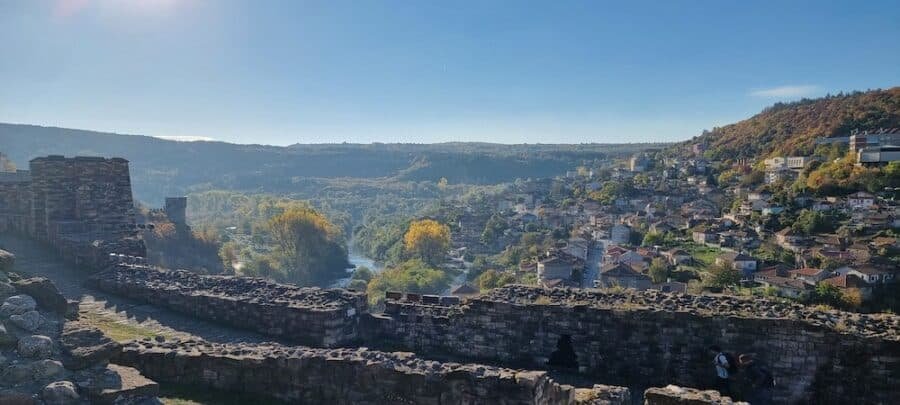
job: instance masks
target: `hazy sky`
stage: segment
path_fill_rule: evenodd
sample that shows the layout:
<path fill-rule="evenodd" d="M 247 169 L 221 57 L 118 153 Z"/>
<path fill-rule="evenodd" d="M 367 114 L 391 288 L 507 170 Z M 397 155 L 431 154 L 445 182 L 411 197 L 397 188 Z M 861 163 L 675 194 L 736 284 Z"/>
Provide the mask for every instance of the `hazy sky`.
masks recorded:
<path fill-rule="evenodd" d="M 745 118 L 773 102 L 833 92 L 900 85 L 900 1 L 672 1 L 451 1 L 423 0 L 395 1 L 59 0 L 0 0 L 0 121 L 163 136 L 197 136 L 242 143 L 391 142 L 486 141 L 508 143 L 663 141 L 686 139 L 707 128 Z"/>

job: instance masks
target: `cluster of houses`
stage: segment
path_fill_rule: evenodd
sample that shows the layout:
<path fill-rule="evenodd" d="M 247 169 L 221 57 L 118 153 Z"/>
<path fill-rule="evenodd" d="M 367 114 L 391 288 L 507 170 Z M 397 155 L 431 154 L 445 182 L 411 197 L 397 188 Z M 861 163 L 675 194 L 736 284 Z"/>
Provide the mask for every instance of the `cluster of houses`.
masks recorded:
<path fill-rule="evenodd" d="M 593 283 L 595 287 L 608 288 L 622 287 L 638 290 L 656 289 L 666 292 L 685 292 L 687 287 L 686 283 L 669 280 L 655 284 L 648 274 L 650 262 L 654 259 L 659 257 L 664 258 L 669 265 L 674 266 L 689 263 L 692 259 L 691 255 L 682 249 L 673 249 L 662 251 L 650 248 L 637 248 L 631 249 L 616 245 L 611 245 L 606 249 L 602 259 L 600 275 Z"/>
<path fill-rule="evenodd" d="M 564 229 L 569 237 L 559 240 L 554 248 L 523 261 L 517 270 L 518 274 L 534 274 L 543 286 L 587 286 L 684 291 L 687 285 L 679 282 L 654 283 L 648 273 L 650 262 L 661 257 L 673 270 L 683 266 L 702 269 L 709 261 L 702 263 L 692 256 L 690 247 L 700 245 L 714 252 L 716 265 L 733 267 L 742 274 L 745 283 L 775 289 L 779 295 L 798 298 L 812 292 L 818 283 L 826 283 L 841 289 L 856 289 L 866 298 L 877 285 L 894 282 L 898 271 L 895 264 L 877 253 L 900 247 L 894 237 L 878 236 L 878 232 L 900 228 L 900 204 L 863 191 L 840 197 L 797 196 L 786 206 L 778 202 L 771 193 L 738 185 L 722 186 L 710 184 L 714 164 L 701 157 L 660 157 L 656 162 L 645 152 L 629 158 L 624 167 L 571 171 L 564 177 L 519 182 L 507 192 L 494 195 L 480 213 L 472 212 L 459 223 L 468 232 L 454 237 L 455 247 L 475 244 L 489 217 L 499 214 L 506 223 L 499 243 L 479 250 L 487 254 L 496 254 L 528 232 Z M 841 213 L 842 225 L 856 236 L 851 237 L 828 234 L 809 235 L 798 232 L 793 228 L 769 229 L 767 218 L 784 214 L 795 214 L 801 209 L 825 213 Z M 766 159 L 766 184 L 793 177 L 816 159 L 808 156 L 785 156 Z M 605 205 L 587 197 L 609 181 L 628 182 L 629 190 Z M 797 260 L 791 266 L 754 257 L 754 251 L 773 244 L 791 252 Z M 664 246 L 641 246 L 643 237 L 649 234 L 666 235 Z M 604 250 L 597 259 L 590 254 L 598 247 Z M 753 162 L 742 161 L 737 163 L 748 166 Z"/>

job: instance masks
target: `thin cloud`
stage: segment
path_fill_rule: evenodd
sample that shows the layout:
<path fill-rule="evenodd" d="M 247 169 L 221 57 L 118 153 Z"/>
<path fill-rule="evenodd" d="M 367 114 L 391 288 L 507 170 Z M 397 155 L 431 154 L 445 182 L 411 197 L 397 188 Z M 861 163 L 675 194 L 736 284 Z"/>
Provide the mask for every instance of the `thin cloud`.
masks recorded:
<path fill-rule="evenodd" d="M 776 98 L 788 98 L 808 96 L 813 94 L 819 90 L 819 87 L 814 85 L 785 85 L 787 86 L 782 86 L 751 91 L 750 94 L 755 97 Z"/>
<path fill-rule="evenodd" d="M 216 141 L 216 139 L 210 137 L 200 136 L 154 136 L 157 138 L 167 140 L 182 142 L 187 142 L 208 141 Z"/>

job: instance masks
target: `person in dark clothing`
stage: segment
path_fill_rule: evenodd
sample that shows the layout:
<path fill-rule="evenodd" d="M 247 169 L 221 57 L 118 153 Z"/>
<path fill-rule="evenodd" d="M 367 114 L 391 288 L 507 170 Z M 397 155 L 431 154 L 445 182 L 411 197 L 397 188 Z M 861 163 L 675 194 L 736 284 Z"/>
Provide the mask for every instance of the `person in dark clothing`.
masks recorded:
<path fill-rule="evenodd" d="M 771 371 L 757 362 L 752 354 L 741 354 L 739 357 L 740 366 L 748 381 L 749 385 L 745 400 L 752 405 L 767 405 L 772 403 L 773 393 L 775 382 Z"/>

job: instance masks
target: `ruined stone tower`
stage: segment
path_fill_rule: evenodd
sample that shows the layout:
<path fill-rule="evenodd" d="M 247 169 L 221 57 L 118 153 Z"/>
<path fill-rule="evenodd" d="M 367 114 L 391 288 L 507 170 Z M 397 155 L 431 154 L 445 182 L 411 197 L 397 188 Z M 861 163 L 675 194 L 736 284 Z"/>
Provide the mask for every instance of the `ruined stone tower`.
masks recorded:
<path fill-rule="evenodd" d="M 165 197 L 165 212 L 170 221 L 179 225 L 186 225 L 186 217 L 187 197 Z"/>
<path fill-rule="evenodd" d="M 117 235 L 134 225 L 134 207 L 131 189 L 128 161 L 121 158 L 84 157 L 66 158 L 62 156 L 54 155 L 32 159 L 30 163 L 32 182 L 32 222 L 31 231 L 36 239 L 49 240 L 60 234 L 81 233 L 100 235 Z"/>

